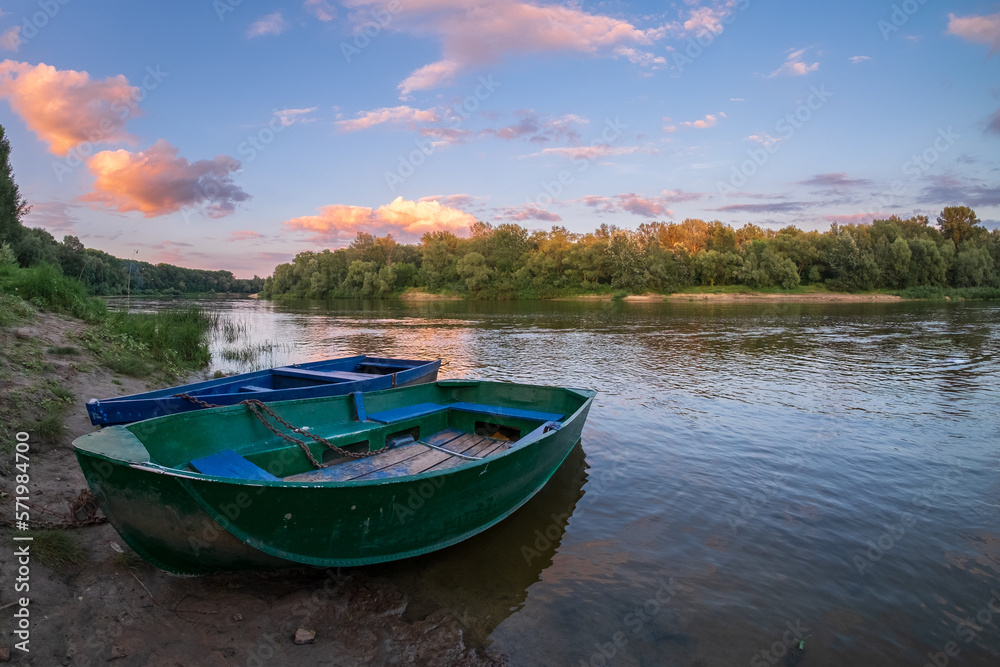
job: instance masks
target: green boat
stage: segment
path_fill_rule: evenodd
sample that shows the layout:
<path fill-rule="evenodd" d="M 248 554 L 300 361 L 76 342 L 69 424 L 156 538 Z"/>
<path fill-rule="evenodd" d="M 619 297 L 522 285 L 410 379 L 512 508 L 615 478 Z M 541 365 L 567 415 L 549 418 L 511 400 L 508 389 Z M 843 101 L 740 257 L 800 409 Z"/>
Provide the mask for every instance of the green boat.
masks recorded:
<path fill-rule="evenodd" d="M 591 390 L 467 380 L 450 380 L 368 393 L 263 404 L 251 399 L 243 404 L 172 415 L 102 429 L 73 441 L 78 461 L 106 516 L 127 544 L 158 568 L 182 574 L 202 574 L 220 570 L 273 568 L 287 565 L 358 566 L 407 558 L 445 548 L 484 531 L 517 510 L 544 486 L 578 441 L 595 393 Z"/>

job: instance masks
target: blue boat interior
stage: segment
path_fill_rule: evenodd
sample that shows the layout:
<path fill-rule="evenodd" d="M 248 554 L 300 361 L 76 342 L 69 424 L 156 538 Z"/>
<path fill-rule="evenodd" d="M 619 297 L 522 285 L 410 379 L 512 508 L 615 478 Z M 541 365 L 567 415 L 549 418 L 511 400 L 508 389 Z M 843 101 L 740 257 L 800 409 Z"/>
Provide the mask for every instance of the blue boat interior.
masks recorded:
<path fill-rule="evenodd" d="M 240 449 L 229 449 L 191 460 L 186 467 L 204 475 L 254 481 L 276 481 L 314 483 L 377 480 L 433 472 L 479 461 L 502 453 L 513 447 L 535 441 L 546 432 L 559 429 L 564 415 L 546 412 L 457 401 L 446 403 L 422 403 L 369 414 L 364 409 L 364 394 L 357 392 L 353 394 L 358 421 L 317 427 L 313 432 L 345 450 L 358 453 L 386 448 L 383 452 L 362 458 L 344 456 L 317 443 L 310 443 L 310 451 L 325 467 L 314 469 L 299 447 L 275 436 Z"/>
<path fill-rule="evenodd" d="M 243 378 L 188 392 L 192 396 L 207 396 L 237 393 L 255 393 L 279 390 L 304 388 L 323 385 L 362 381 L 385 375 L 410 370 L 412 366 L 397 366 L 369 363 L 354 364 L 350 369 L 330 369 L 300 368 L 291 366 L 275 368 L 251 378 Z"/>

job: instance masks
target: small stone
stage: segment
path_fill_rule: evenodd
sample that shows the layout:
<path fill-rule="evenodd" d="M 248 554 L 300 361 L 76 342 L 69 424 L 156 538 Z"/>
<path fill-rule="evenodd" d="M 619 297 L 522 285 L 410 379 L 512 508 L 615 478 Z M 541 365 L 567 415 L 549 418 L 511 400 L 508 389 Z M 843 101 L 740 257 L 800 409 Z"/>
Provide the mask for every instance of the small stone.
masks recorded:
<path fill-rule="evenodd" d="M 315 630 L 308 630 L 301 628 L 296 630 L 293 642 L 298 645 L 301 645 L 314 643 L 316 634 Z"/>
<path fill-rule="evenodd" d="M 239 622 L 243 620 L 243 615 L 239 613 L 237 613 L 232 615 L 232 620 L 235 622 Z"/>
<path fill-rule="evenodd" d="M 23 329 L 16 329 L 15 332 L 15 337 L 19 339 L 26 340 L 32 338 L 30 331 Z"/>
<path fill-rule="evenodd" d="M 128 655 L 126 651 L 122 648 L 116 645 L 113 645 L 111 651 L 111 656 L 110 660 L 114 660 L 126 657 Z"/>
<path fill-rule="evenodd" d="M 0 662 L 8 662 L 10 659 L 10 651 L 9 647 L 5 646 L 0 646 Z"/>

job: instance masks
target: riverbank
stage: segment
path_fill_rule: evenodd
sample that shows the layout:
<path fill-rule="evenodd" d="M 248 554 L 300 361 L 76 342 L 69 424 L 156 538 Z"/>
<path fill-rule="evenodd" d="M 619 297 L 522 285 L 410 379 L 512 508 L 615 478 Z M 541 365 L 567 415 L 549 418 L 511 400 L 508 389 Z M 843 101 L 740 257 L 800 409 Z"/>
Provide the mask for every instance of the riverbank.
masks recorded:
<path fill-rule="evenodd" d="M 143 562 L 105 522 L 74 526 L 69 507 L 88 489 L 69 443 L 92 430 L 84 405 L 87 398 L 131 394 L 162 386 L 163 380 L 136 379 L 110 368 L 84 344 L 96 328 L 74 318 L 46 313 L 29 314 L 24 309 L 19 320 L 0 330 L 0 408 L 5 429 L 0 475 L 5 493 L 0 502 L 6 524 L 14 515 L 14 432 L 29 432 L 29 507 L 32 527 L 65 526 L 35 533 L 30 566 L 30 654 L 16 650 L 11 615 L 7 612 L 0 626 L 0 661 L 8 654 L 12 664 L 93 665 L 110 663 L 131 665 L 247 665 L 271 663 L 304 665 L 425 664 L 481 666 L 506 664 L 505 656 L 485 656 L 465 646 L 462 627 L 448 610 L 408 613 L 408 597 L 392 581 L 356 570 L 301 568 L 271 572 L 228 573 L 194 578 L 173 577 Z M 0 569 L 4 582 L 14 582 L 17 567 L 9 528 L 3 528 L 5 547 L 0 553 Z M 22 594 L 5 584 L 0 593 L 0 608 L 10 604 Z M 298 646 L 292 640 L 299 629 L 315 632 L 314 642 Z M 58 423 L 41 426 L 54 409 L 59 415 Z M 178 381 L 194 381 L 206 375 L 199 370 Z"/>

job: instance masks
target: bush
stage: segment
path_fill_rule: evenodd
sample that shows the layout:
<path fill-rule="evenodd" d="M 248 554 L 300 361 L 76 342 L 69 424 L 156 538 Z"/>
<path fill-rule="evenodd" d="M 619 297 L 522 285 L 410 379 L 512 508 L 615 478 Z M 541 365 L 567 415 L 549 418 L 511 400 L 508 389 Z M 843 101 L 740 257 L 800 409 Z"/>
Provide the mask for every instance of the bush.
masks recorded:
<path fill-rule="evenodd" d="M 104 302 L 97 298 L 90 296 L 81 282 L 64 276 L 58 268 L 50 264 L 43 263 L 33 267 L 11 270 L 8 264 L 2 275 L 0 286 L 9 294 L 30 302 L 41 309 L 72 315 L 93 324 L 103 319 L 107 312 Z"/>

